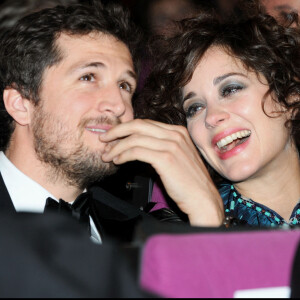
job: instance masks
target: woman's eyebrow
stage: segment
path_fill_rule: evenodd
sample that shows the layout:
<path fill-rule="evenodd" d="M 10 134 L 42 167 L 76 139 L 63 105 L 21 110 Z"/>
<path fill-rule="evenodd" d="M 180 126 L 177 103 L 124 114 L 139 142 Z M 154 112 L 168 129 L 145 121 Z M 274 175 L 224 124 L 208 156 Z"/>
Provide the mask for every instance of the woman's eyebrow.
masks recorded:
<path fill-rule="evenodd" d="M 227 73 L 221 76 L 216 77 L 213 81 L 213 84 L 214 86 L 217 85 L 221 82 L 227 78 L 231 76 L 236 76 L 236 75 L 245 77 L 246 78 L 248 77 L 245 74 L 237 72 L 229 72 L 231 73 Z M 183 103 L 187 100 L 191 98 L 196 96 L 196 93 L 194 92 L 189 92 L 183 99 Z"/>
<path fill-rule="evenodd" d="M 239 76 L 248 77 L 245 74 L 236 72 L 231 72 L 226 74 L 225 74 L 221 76 L 217 77 L 213 80 L 213 85 L 217 85 L 224 80 L 229 77 L 232 76 L 238 75 Z"/>

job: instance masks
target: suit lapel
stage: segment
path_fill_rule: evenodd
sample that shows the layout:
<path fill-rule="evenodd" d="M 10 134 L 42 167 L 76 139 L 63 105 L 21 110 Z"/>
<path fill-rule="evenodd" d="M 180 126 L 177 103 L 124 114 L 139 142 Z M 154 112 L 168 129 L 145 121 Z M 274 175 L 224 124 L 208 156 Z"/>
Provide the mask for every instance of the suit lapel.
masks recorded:
<path fill-rule="evenodd" d="M 100 187 L 96 186 L 89 189 L 89 193 L 91 194 L 90 213 L 92 217 L 97 228 L 104 240 L 109 237 L 110 238 L 114 238 L 118 240 L 123 242 L 127 242 L 132 239 L 137 222 L 141 220 L 143 213 L 139 208 L 109 193 Z"/>
<path fill-rule="evenodd" d="M 0 210 L 2 211 L 4 210 L 12 212 L 16 212 L 9 194 L 3 179 L 1 173 L 0 174 Z"/>

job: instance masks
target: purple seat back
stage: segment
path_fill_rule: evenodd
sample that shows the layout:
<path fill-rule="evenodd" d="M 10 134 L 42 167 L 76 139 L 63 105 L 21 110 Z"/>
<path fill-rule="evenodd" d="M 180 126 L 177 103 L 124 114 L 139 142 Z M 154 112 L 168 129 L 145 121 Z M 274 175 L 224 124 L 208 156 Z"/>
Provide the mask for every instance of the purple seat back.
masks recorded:
<path fill-rule="evenodd" d="M 161 234 L 150 237 L 147 241 L 143 250 L 141 264 L 140 283 L 143 288 L 162 297 L 223 297 L 234 298 L 236 291 L 282 287 L 289 287 L 292 266 L 300 235 L 300 230 L 290 231 L 279 230 L 263 231 L 254 231 L 211 233 L 167 234 Z"/>
<path fill-rule="evenodd" d="M 153 186 L 152 196 L 151 201 L 152 202 L 157 203 L 151 211 L 155 211 L 164 208 L 169 208 L 169 206 L 166 199 L 163 194 L 163 187 L 161 187 L 156 181 Z"/>

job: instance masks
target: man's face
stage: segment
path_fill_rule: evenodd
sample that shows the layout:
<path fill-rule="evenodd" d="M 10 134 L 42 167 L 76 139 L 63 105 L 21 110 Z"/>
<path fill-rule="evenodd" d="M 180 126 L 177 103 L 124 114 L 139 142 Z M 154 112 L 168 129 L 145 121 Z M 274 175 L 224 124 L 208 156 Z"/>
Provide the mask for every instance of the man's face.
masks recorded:
<path fill-rule="evenodd" d="M 268 13 L 276 18 L 280 19 L 281 13 L 286 13 L 295 12 L 299 14 L 300 10 L 300 0 L 262 0 L 262 2 L 266 9 Z"/>
<path fill-rule="evenodd" d="M 62 175 L 67 179 L 68 183 L 77 186 L 84 187 L 88 182 L 97 180 L 113 172 L 115 168 L 113 164 L 104 163 L 100 158 L 106 144 L 99 140 L 99 136 L 117 124 L 133 120 L 133 113 L 131 99 L 136 87 L 136 81 L 132 58 L 126 45 L 111 36 L 95 33 L 84 36 L 70 36 L 63 34 L 57 39 L 57 44 L 62 54 L 63 58 L 58 64 L 45 70 L 40 93 L 40 101 L 38 106 L 34 108 L 32 127 L 34 138 L 35 149 L 39 159 L 52 167 L 55 175 Z"/>

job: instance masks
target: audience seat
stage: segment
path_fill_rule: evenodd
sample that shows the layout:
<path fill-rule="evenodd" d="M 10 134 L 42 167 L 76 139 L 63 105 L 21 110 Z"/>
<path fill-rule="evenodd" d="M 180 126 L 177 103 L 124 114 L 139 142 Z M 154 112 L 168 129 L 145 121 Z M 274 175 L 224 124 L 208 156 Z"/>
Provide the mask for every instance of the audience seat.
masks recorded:
<path fill-rule="evenodd" d="M 218 297 L 226 298 L 241 297 L 278 297 L 288 298 L 290 294 L 290 280 L 293 262 L 300 236 L 300 230 L 255 230 L 249 231 L 202 233 L 168 234 L 157 234 L 150 237 L 144 245 L 141 259 L 140 282 L 142 288 L 161 297 L 172 297 L 176 298 L 185 297 L 207 297 L 211 298 Z"/>

